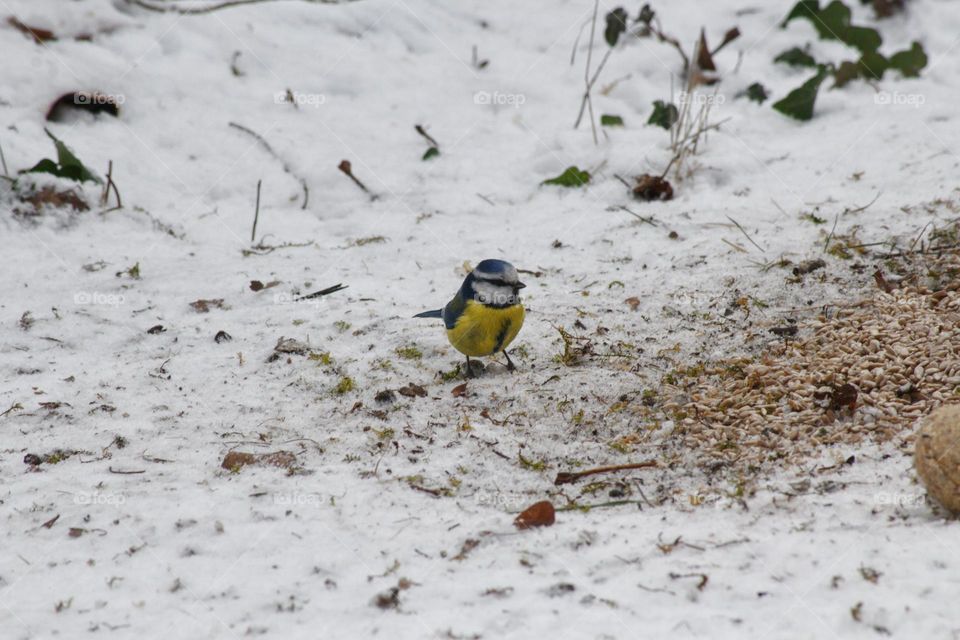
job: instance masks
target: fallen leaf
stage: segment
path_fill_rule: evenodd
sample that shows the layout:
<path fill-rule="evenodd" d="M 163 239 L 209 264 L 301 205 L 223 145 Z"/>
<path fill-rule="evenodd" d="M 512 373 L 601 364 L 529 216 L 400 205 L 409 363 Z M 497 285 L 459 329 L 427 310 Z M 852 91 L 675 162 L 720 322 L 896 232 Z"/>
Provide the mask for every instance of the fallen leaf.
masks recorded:
<path fill-rule="evenodd" d="M 385 591 L 376 595 L 373 601 L 373 605 L 381 609 L 397 609 L 399 606 L 399 595 L 400 589 L 397 587 L 393 587 Z"/>
<path fill-rule="evenodd" d="M 798 266 L 793 269 L 793 274 L 796 276 L 807 274 L 826 266 L 824 259 L 814 259 L 812 260 L 808 260 L 801 262 Z"/>
<path fill-rule="evenodd" d="M 275 354 L 281 353 L 303 355 L 309 350 L 309 345 L 292 338 L 280 337 L 274 348 Z"/>
<path fill-rule="evenodd" d="M 212 307 L 213 308 L 224 309 L 224 299 L 199 299 L 189 304 L 197 313 L 208 313 Z"/>
<path fill-rule="evenodd" d="M 481 543 L 478 539 L 468 538 L 463 544 L 458 554 L 452 557 L 452 560 L 461 561 L 466 559 L 467 555 Z"/>
<path fill-rule="evenodd" d="M 221 464 L 221 467 L 235 472 L 244 466 L 256 463 L 256 456 L 253 454 L 233 451 L 226 454 Z"/>
<path fill-rule="evenodd" d="M 634 178 L 636 183 L 632 191 L 634 197 L 640 200 L 647 201 L 665 201 L 673 199 L 673 189 L 670 183 L 662 177 L 648 174 L 643 174 Z"/>
<path fill-rule="evenodd" d="M 545 180 L 540 184 L 561 186 L 568 188 L 576 188 L 581 187 L 590 182 L 591 178 L 590 174 L 586 171 L 582 171 L 576 166 L 570 166 L 560 175 L 550 179 Z"/>
<path fill-rule="evenodd" d="M 519 514 L 513 522 L 518 529 L 523 530 L 535 527 L 550 526 L 555 523 L 555 507 L 548 501 L 541 501 L 532 505 Z"/>
<path fill-rule="evenodd" d="M 289 470 L 295 467 L 297 462 L 296 455 L 288 451 L 279 451 L 270 453 L 259 455 L 257 462 L 261 464 L 284 468 Z"/>
<path fill-rule="evenodd" d="M 467 391 L 467 382 L 457 386 L 453 388 L 451 392 L 454 397 L 461 397 L 465 395 Z"/>
<path fill-rule="evenodd" d="M 60 209 L 68 207 L 77 212 L 89 210 L 89 206 L 83 198 L 71 189 L 60 190 L 48 184 L 39 190 L 19 197 L 19 202 L 33 206 L 31 211 L 26 211 L 20 208 L 15 209 L 18 214 L 29 216 L 37 216 L 41 215 L 45 206 Z"/>
<path fill-rule="evenodd" d="M 222 468 L 235 472 L 240 470 L 245 466 L 253 465 L 260 466 L 272 466 L 285 469 L 291 471 L 297 467 L 297 460 L 296 455 L 288 451 L 279 451 L 261 454 L 256 454 L 234 451 L 227 453 L 221 463 Z"/>
<path fill-rule="evenodd" d="M 374 397 L 374 400 L 379 403 L 390 403 L 395 401 L 396 399 L 395 393 L 392 390 L 386 389 L 384 390 L 378 391 Z"/>
<path fill-rule="evenodd" d="M 640 304 L 640 300 L 636 297 L 630 297 L 624 301 L 633 311 L 637 310 Z"/>
<path fill-rule="evenodd" d="M 397 390 L 399 394 L 408 397 L 427 397 L 427 392 L 425 388 L 419 385 L 410 382 L 409 384 Z"/>
<path fill-rule="evenodd" d="M 15 16 L 11 16 L 6 20 L 10 25 L 22 33 L 32 38 L 36 44 L 41 44 L 47 41 L 53 41 L 57 39 L 55 35 L 52 31 L 27 25 L 19 20 Z"/>

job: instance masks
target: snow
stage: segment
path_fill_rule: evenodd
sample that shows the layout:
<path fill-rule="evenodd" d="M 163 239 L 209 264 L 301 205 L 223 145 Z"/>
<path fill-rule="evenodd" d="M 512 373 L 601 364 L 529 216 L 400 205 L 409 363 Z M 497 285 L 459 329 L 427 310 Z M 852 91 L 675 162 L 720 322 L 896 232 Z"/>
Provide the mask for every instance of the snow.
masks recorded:
<path fill-rule="evenodd" d="M 102 177 L 110 160 L 125 207 L 111 212 L 54 213 L 26 223 L 0 210 L 5 257 L 0 315 L 0 412 L 0 434 L 0 627 L 9 638 L 142 637 L 590 637 L 947 637 L 960 631 L 952 606 L 960 593 L 955 527 L 925 501 L 908 453 L 892 444 L 826 449 L 822 459 L 772 470 L 738 497 L 740 478 L 706 472 L 696 451 L 677 451 L 669 423 L 645 426 L 635 413 L 609 411 L 620 396 L 652 388 L 674 366 L 763 348 L 744 318 L 707 322 L 739 292 L 767 302 L 749 320 L 763 325 L 859 298 L 870 279 L 828 255 L 828 277 L 797 289 L 764 263 L 821 256 L 824 228 L 799 220 L 810 210 L 866 243 L 910 236 L 954 218 L 959 15 L 948 2 L 916 0 L 906 14 L 879 23 L 856 2 L 855 20 L 881 29 L 888 54 L 919 38 L 931 59 L 920 79 L 897 78 L 820 92 L 814 120 L 802 124 L 734 95 L 759 80 L 778 98 L 813 74 L 771 63 L 776 53 L 808 42 L 819 60 L 852 56 L 841 44 L 819 41 L 807 22 L 777 28 L 789 3 L 655 2 L 663 28 L 691 45 L 704 24 L 712 41 L 736 24 L 744 35 L 716 56 L 723 78 L 713 119 L 728 119 L 707 141 L 671 202 L 635 203 L 615 177 L 659 172 L 670 158 L 666 131 L 644 124 L 654 99 L 667 99 L 680 59 L 668 45 L 630 40 L 612 55 L 595 92 L 595 114 L 621 114 L 627 126 L 606 129 L 595 147 L 588 122 L 575 131 L 588 39 L 582 35 L 573 67 L 570 53 L 591 2 L 371 0 L 332 5 L 290 1 L 256 4 L 195 16 L 148 12 L 122 0 L 2 0 L 2 13 L 61 37 L 41 45 L 3 24 L 0 143 L 11 174 L 54 154 L 45 125 Z M 528 313 L 515 375 L 496 362 L 460 396 L 452 392 L 462 381 L 439 378 L 460 362 L 437 321 L 411 320 L 414 313 L 444 305 L 470 265 L 495 256 L 520 267 Z M 59 95 L 90 88 L 121 98 L 121 118 L 83 115 L 68 123 L 45 123 L 46 109 Z M 602 352 L 628 344 L 632 358 L 593 358 L 569 368 L 554 359 L 563 350 L 556 330 L 580 322 Z M 540 499 L 593 505 L 619 499 L 610 490 L 627 491 L 632 504 L 558 512 L 555 526 L 517 532 L 514 514 Z M 594 478 L 613 482 L 594 495 L 580 493 L 590 482 L 555 488 L 556 472 L 655 458 L 670 465 Z M 229 450 L 297 453 L 297 473 L 262 465 L 227 471 L 219 464 Z M 539 186 L 572 164 L 595 175 L 585 190 Z M 256 242 L 296 245 L 248 256 L 257 180 L 263 180 Z M 379 404 L 375 394 L 413 382 L 428 394 Z M 307 343 L 316 356 L 271 355 L 281 336 Z M 82 452 L 34 469 L 22 459 L 59 449 Z M 426 162 L 417 123 L 440 143 L 440 156 Z M 344 158 L 377 198 L 372 200 L 336 168 Z M 619 436 L 646 433 L 630 453 L 609 447 Z M 198 314 L 190 302 L 221 297 L 225 307 Z M 349 288 L 309 301 L 298 297 L 338 283 Z M 657 222 L 653 227 L 616 208 L 622 205 Z M 231 121 L 263 136 L 275 155 Z M 281 283 L 254 293 L 249 281 Z M 472 46 L 488 67 L 471 65 Z M 346 377 L 355 389 L 336 393 Z"/>

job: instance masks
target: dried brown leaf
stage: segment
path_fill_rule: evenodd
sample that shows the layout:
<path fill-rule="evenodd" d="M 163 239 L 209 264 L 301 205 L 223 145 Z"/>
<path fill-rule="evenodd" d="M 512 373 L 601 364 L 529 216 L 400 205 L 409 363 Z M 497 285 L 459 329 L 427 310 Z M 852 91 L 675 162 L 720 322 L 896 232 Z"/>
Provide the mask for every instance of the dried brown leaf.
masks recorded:
<path fill-rule="evenodd" d="M 555 507 L 548 501 L 541 501 L 532 505 L 519 514 L 513 522 L 518 529 L 523 530 L 535 527 L 550 526 L 555 523 Z"/>

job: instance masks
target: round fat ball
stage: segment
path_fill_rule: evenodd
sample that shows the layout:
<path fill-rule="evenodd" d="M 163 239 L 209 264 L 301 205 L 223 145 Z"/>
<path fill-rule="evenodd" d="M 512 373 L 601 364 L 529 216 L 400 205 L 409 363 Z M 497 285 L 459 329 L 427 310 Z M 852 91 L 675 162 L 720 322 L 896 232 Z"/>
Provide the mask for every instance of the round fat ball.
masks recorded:
<path fill-rule="evenodd" d="M 960 405 L 950 405 L 940 407 L 929 415 L 917 434 L 915 449 L 915 465 L 919 476 L 931 497 L 954 514 L 960 514 Z"/>

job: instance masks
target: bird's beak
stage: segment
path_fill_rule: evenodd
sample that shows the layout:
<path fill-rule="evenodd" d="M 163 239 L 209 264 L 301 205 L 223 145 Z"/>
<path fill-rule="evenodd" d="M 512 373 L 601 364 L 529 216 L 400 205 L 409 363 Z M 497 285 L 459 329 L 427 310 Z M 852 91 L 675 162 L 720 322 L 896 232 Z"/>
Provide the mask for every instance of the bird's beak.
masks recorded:
<path fill-rule="evenodd" d="M 525 288 L 526 286 L 525 284 L 521 282 L 517 282 L 515 285 L 515 288 L 519 290 Z"/>

